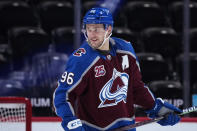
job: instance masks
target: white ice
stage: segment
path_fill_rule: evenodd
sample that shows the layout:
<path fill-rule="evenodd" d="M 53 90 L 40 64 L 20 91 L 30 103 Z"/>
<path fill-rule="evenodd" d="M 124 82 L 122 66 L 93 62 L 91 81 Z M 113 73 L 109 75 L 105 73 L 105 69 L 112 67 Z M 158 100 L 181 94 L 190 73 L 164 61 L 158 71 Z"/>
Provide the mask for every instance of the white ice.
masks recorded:
<path fill-rule="evenodd" d="M 160 126 L 159 124 L 155 123 L 143 126 L 137 128 L 137 131 L 197 131 L 197 123 L 187 122 L 181 122 L 174 126 Z M 32 125 L 32 131 L 64 131 L 62 127 L 60 122 L 33 122 Z M 24 131 L 24 125 L 20 123 L 21 124 L 15 124 L 11 123 L 5 124 L 0 123 L 0 131 Z"/>

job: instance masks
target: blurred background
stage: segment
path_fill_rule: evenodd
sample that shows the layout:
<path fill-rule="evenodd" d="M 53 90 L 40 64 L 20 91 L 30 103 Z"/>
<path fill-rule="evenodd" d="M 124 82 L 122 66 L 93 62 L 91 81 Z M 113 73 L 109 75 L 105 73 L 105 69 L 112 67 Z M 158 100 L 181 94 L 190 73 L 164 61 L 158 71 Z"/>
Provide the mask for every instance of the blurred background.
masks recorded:
<path fill-rule="evenodd" d="M 52 96 L 57 84 L 58 79 L 64 71 L 69 55 L 80 46 L 84 40 L 84 36 L 81 32 L 81 21 L 86 11 L 95 6 L 100 6 L 109 8 L 113 14 L 115 23 L 112 36 L 119 37 L 131 42 L 139 59 L 143 80 L 149 87 L 156 97 L 160 97 L 180 108 L 192 106 L 197 106 L 197 50 L 197 0 L 0 0 L 0 91 L 0 96 L 21 96 L 30 98 L 33 108 L 33 116 L 55 116 L 53 109 Z M 136 104 L 136 116 L 145 116 L 140 109 Z M 194 112 L 191 117 L 197 116 Z"/>

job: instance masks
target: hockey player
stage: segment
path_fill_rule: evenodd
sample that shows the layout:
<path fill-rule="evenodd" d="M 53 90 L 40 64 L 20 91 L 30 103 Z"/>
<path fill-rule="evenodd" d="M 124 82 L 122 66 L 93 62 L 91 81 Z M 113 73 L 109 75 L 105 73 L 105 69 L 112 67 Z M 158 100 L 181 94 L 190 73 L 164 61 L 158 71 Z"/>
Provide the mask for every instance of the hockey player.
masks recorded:
<path fill-rule="evenodd" d="M 73 53 L 68 60 L 66 69 L 58 83 L 58 87 L 54 93 L 54 103 L 57 115 L 62 118 L 62 126 L 65 131 L 69 130 L 76 131 L 83 131 L 112 130 L 124 126 L 135 123 L 134 104 L 142 106 L 146 111 L 147 114 L 152 118 L 168 114 L 166 118 L 159 121 L 158 123 L 162 125 L 173 125 L 180 121 L 180 118 L 172 112 L 183 112 L 174 106 L 154 97 L 153 95 L 141 80 L 141 75 L 138 61 L 131 43 L 125 41 L 119 38 L 111 37 L 113 28 L 113 19 L 111 14 L 107 8 L 93 8 L 88 11 L 83 19 L 83 24 L 84 34 L 87 40 L 82 44 L 80 48 Z M 131 130 L 135 131 L 136 129 Z"/>

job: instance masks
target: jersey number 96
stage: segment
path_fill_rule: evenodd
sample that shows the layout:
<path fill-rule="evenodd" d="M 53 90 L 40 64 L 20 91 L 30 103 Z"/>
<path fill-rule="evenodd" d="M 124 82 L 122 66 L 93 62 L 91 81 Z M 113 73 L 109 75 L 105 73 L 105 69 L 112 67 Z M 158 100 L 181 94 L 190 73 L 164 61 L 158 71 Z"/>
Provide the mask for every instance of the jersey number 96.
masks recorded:
<path fill-rule="evenodd" d="M 64 72 L 62 75 L 62 77 L 60 81 L 63 82 L 65 82 L 70 85 L 73 83 L 73 78 L 74 74 L 72 72 L 68 73 L 69 72 Z"/>

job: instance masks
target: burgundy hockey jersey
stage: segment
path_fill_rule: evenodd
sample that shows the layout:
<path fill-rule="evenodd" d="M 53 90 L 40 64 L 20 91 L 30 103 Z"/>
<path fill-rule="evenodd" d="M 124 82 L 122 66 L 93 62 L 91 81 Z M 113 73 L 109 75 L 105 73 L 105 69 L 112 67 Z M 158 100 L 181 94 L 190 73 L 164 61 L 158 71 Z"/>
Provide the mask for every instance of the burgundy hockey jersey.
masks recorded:
<path fill-rule="evenodd" d="M 142 106 L 146 109 L 151 109 L 154 105 L 154 98 L 150 91 L 144 84 L 141 80 L 141 76 L 139 64 L 132 46 L 131 43 L 125 41 L 114 37 L 110 38 L 110 39 L 110 46 L 111 48 L 109 53 L 104 55 L 98 51 L 91 48 L 86 41 L 78 50 L 76 50 L 70 57 L 67 63 L 66 69 L 58 83 L 58 87 L 54 94 L 54 102 L 56 110 L 57 115 L 65 119 L 71 117 L 75 117 L 81 120 L 83 125 L 86 129 L 97 130 L 109 130 L 123 126 L 134 122 L 135 117 L 134 112 L 134 104 Z"/>

